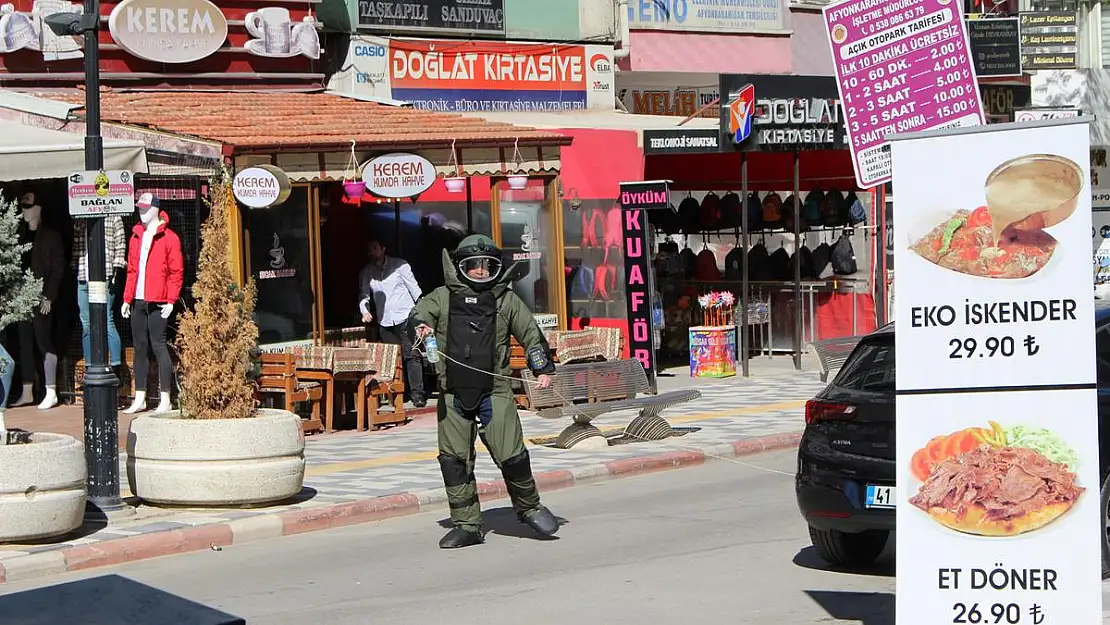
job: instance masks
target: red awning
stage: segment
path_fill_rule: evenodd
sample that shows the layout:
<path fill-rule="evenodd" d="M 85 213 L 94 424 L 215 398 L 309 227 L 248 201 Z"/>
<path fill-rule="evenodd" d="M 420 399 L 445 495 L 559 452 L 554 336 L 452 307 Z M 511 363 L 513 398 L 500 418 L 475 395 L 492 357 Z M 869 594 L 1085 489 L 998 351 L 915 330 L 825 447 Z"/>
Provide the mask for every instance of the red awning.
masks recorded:
<path fill-rule="evenodd" d="M 555 131 L 574 138 L 571 145 L 561 147 L 561 170 L 564 199 L 597 200 L 615 200 L 619 195 L 619 183 L 644 180 L 644 154 L 638 143 L 638 133 L 632 130 L 562 128 Z"/>

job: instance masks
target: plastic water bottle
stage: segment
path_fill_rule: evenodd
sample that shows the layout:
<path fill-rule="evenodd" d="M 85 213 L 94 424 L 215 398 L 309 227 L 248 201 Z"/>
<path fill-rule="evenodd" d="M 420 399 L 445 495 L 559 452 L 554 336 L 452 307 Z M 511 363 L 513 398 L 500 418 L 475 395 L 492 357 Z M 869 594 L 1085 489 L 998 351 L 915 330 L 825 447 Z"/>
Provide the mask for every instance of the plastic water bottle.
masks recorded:
<path fill-rule="evenodd" d="M 426 356 L 429 363 L 434 364 L 439 361 L 438 344 L 434 334 L 429 334 L 425 339 Z"/>

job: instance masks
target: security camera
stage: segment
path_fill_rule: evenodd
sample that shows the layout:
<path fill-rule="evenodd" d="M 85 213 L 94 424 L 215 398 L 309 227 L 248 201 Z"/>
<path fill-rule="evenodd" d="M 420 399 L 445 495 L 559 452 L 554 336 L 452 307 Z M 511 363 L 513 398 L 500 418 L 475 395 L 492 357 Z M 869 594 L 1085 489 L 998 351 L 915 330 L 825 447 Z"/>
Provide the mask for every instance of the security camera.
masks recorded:
<path fill-rule="evenodd" d="M 75 36 L 83 34 L 86 30 L 95 30 L 97 25 L 97 20 L 98 16 L 89 16 L 94 19 L 85 19 L 84 14 L 74 13 L 57 13 L 46 16 L 44 20 L 53 33 L 58 36 Z"/>

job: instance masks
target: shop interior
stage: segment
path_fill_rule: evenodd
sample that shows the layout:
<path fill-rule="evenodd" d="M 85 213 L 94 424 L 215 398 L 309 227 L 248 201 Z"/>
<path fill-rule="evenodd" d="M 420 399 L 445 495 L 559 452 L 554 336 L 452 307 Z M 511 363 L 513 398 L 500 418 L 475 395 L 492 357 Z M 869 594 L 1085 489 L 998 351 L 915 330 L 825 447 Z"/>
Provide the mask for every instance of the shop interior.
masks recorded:
<path fill-rule="evenodd" d="M 875 238 L 886 223 L 876 223 L 873 193 L 857 189 L 848 151 L 830 151 L 732 153 L 646 156 L 644 180 L 669 180 L 673 212 L 652 211 L 650 219 L 656 230 L 656 291 L 662 302 L 664 325 L 658 358 L 665 367 L 683 364 L 689 360 L 688 328 L 703 324 L 696 297 L 711 291 L 731 291 L 748 311 L 747 356 L 790 354 L 797 364 L 809 341 L 870 332 L 875 326 L 873 283 Z M 800 218 L 795 236 L 794 196 L 798 198 Z M 885 236 L 879 236 L 880 248 L 885 244 Z"/>

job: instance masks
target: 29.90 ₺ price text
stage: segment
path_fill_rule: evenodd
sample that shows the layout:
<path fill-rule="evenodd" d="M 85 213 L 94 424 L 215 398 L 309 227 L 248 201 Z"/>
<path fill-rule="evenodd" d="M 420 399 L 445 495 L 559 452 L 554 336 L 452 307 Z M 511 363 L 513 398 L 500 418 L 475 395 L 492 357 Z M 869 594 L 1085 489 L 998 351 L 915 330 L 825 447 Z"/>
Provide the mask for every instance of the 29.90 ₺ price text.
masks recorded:
<path fill-rule="evenodd" d="M 1011 357 L 1020 352 L 1028 356 L 1034 356 L 1041 350 L 1033 335 L 1027 335 L 1021 342 L 1021 349 L 1017 349 L 1017 343 L 1012 336 L 988 337 L 980 341 L 974 338 L 953 338 L 947 343 L 951 349 L 949 359 L 962 359 L 1000 357 Z"/>

